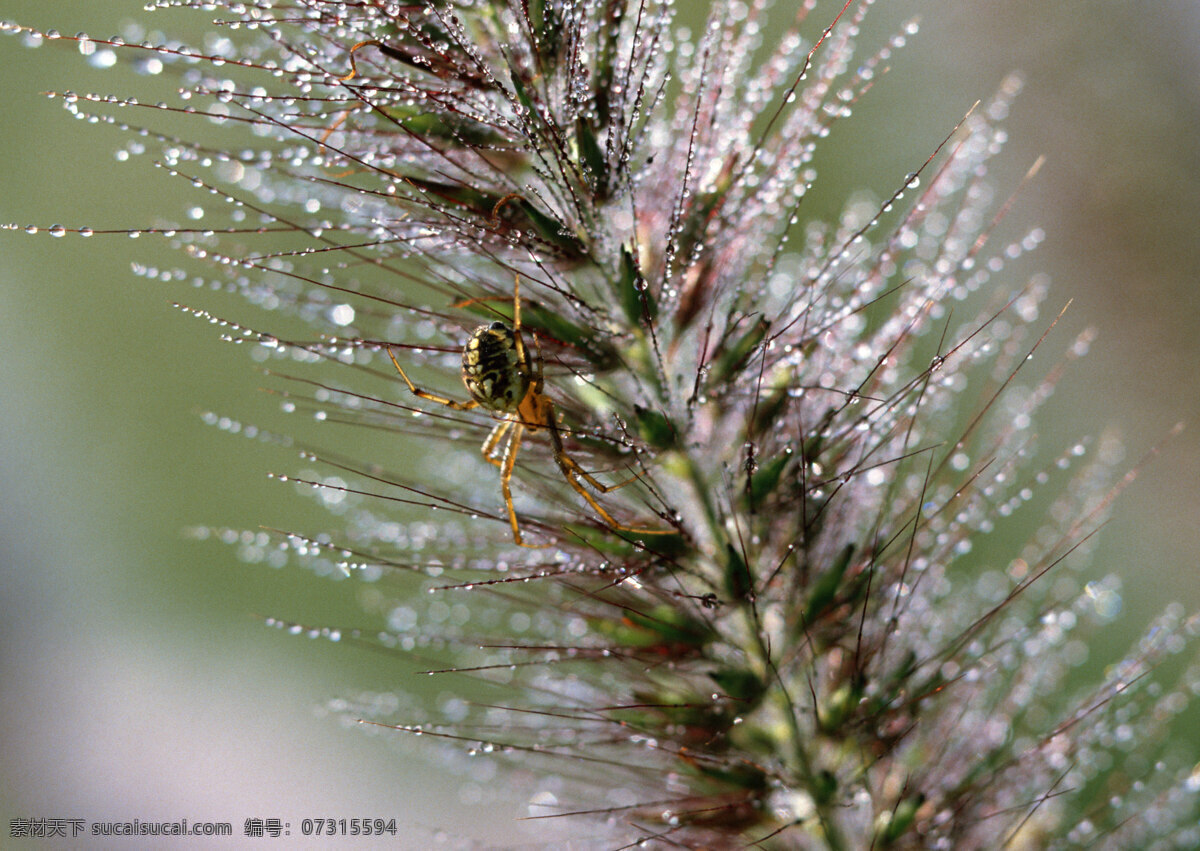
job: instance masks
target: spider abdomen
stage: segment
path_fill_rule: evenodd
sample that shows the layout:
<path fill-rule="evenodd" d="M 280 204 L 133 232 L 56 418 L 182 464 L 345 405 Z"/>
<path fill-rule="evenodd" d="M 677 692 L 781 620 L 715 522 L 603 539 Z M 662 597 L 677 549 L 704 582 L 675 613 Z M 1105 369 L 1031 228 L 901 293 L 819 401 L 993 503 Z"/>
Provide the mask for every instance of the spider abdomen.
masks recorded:
<path fill-rule="evenodd" d="M 474 329 L 463 350 L 462 373 L 463 381 L 471 397 L 482 406 L 497 412 L 512 413 L 516 411 L 528 392 L 531 381 L 530 371 L 524 357 L 524 350 L 513 328 L 502 322 L 498 321 Z"/>

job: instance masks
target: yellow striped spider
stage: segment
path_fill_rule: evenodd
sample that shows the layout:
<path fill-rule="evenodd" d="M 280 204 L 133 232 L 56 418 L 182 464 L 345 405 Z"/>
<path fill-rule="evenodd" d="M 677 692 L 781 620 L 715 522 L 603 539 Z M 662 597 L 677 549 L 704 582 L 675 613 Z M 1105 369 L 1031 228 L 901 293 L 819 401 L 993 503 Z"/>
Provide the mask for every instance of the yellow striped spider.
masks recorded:
<path fill-rule="evenodd" d="M 600 493 L 607 493 L 637 480 L 637 476 L 613 485 L 605 485 L 583 469 L 564 449 L 553 404 L 544 392 L 543 363 L 540 347 L 535 334 L 536 357 L 531 361 L 521 333 L 519 280 L 513 284 L 513 325 L 498 321 L 476 327 L 463 349 L 461 377 L 471 399 L 460 403 L 418 388 L 409 378 L 389 347 L 388 355 L 410 392 L 420 398 L 458 411 L 482 407 L 499 420 L 480 448 L 484 458 L 500 469 L 501 488 L 515 544 L 532 547 L 523 541 L 511 494 L 511 479 L 524 432 L 549 431 L 554 459 L 567 483 L 588 503 L 609 528 L 633 534 L 675 534 L 674 529 L 645 529 L 618 523 L 583 486 L 583 481 Z M 507 437 L 502 454 L 497 459 L 496 450 Z"/>

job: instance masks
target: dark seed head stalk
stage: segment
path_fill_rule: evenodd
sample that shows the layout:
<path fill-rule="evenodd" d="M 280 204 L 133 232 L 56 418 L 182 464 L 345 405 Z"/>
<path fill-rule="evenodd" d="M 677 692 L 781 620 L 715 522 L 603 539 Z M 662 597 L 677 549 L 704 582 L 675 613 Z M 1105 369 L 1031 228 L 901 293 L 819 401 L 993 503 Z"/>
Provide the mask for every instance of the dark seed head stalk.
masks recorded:
<path fill-rule="evenodd" d="M 1200 773 L 1163 755 L 1170 723 L 1200 679 L 1194 667 L 1172 689 L 1153 684 L 1152 669 L 1196 635 L 1197 621 L 1171 608 L 1135 649 L 1088 688 L 1074 674 L 1120 591 L 1077 572 L 1123 481 L 1108 482 L 1115 447 L 1085 440 L 1047 462 L 1035 452 L 1031 421 L 1091 336 L 1057 346 L 1042 280 L 1005 269 L 1043 239 L 1037 228 L 1010 242 L 996 236 L 1012 200 L 996 196 L 987 175 L 1018 80 L 963 115 L 881 202 L 852 201 L 835 222 L 808 213 L 818 145 L 869 91 L 916 24 L 881 45 L 859 45 L 868 2 L 804 3 L 790 21 L 765 4 L 718 1 L 690 38 L 666 1 L 162 2 L 218 10 L 205 46 L 62 37 L 8 24 L 4 29 L 34 43 L 57 39 L 173 74 L 181 97 L 159 105 L 85 93 L 62 96 L 71 112 L 124 128 L 168 170 L 213 196 L 202 227 L 153 226 L 189 257 L 187 270 L 136 267 L 147 279 L 184 279 L 241 295 L 258 308 L 233 322 L 189 301 L 184 308 L 255 348 L 286 408 L 325 420 L 319 438 L 257 436 L 302 448 L 304 471 L 279 476 L 309 486 L 339 519 L 332 533 L 197 530 L 236 542 L 245 558 L 340 569 L 369 581 L 377 631 L 323 631 L 418 658 L 461 695 L 405 718 L 345 704 L 346 713 L 506 764 L 528 783 L 535 817 L 576 822 L 581 847 L 812 848 L 1183 847 L 1200 840 L 1194 820 Z M 147 128 L 167 112 L 207 123 L 202 141 Z M 994 544 L 1033 512 L 1035 533 L 1018 549 Z M 1027 376 L 1033 353 L 1055 365 Z"/>

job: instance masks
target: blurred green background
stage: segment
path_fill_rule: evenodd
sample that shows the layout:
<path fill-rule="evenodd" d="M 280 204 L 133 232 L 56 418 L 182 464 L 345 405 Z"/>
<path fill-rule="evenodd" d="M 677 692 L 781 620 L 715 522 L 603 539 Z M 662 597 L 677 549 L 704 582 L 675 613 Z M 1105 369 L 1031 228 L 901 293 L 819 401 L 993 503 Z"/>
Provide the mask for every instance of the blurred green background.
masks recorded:
<path fill-rule="evenodd" d="M 129 262 L 177 263 L 161 240 L 0 233 L 0 418 L 0 606 L 0 816 L 12 817 L 150 818 L 241 821 L 248 817 L 394 817 L 413 828 L 407 847 L 429 847 L 436 827 L 464 837 L 490 835 L 524 813 L 519 789 L 437 771 L 418 750 L 393 748 L 394 738 L 346 730 L 314 710 L 328 698 L 416 683 L 389 658 L 267 631 L 252 613 L 339 624 L 360 622 L 355 584 L 238 563 L 228 549 L 187 541 L 180 530 L 193 524 L 293 526 L 312 509 L 265 474 L 297 469 L 292 455 L 203 427 L 197 415 L 206 408 L 251 420 L 264 405 L 247 350 L 219 343 L 214 329 L 173 309 L 172 299 L 211 307 L 203 293 L 133 277 Z M 1189 2 L 1060 4 L 1026 2 L 950 4 L 897 1 L 877 5 L 864 44 L 921 12 L 923 27 L 821 153 L 817 198 L 831 210 L 860 185 L 885 196 L 920 163 L 976 98 L 989 98 L 1007 72 L 1021 70 L 1028 82 L 1007 123 L 1012 142 L 996 168 L 997 195 L 1006 196 L 1038 154 L 1048 158 L 1036 182 L 1023 193 L 1010 221 L 1047 230 L 1047 243 L 1006 282 L 1041 269 L 1054 278 L 1045 318 L 1076 299 L 1050 349 L 1058 353 L 1086 325 L 1101 331 L 1091 355 L 1076 365 L 1037 424 L 1045 447 L 1061 447 L 1083 434 L 1118 429 L 1132 461 L 1182 419 L 1191 425 L 1126 493 L 1102 538 L 1093 571 L 1119 573 L 1126 582 L 1126 612 L 1105 637 L 1121 648 L 1169 600 L 1200 607 L 1200 104 L 1200 6 Z M 167 81 L 137 76 L 125 68 L 96 71 L 71 49 L 51 44 L 31 51 L 9 35 L 0 39 L 0 222 L 125 227 L 184 219 L 187 206 L 207 201 L 141 160 L 118 164 L 112 153 L 128 139 L 115 129 L 78 123 L 39 92 L 69 90 L 168 98 Z M 206 13 L 141 13 L 142 2 L 3 0 L 0 16 L 41 28 L 108 36 L 134 15 L 183 37 Z"/>

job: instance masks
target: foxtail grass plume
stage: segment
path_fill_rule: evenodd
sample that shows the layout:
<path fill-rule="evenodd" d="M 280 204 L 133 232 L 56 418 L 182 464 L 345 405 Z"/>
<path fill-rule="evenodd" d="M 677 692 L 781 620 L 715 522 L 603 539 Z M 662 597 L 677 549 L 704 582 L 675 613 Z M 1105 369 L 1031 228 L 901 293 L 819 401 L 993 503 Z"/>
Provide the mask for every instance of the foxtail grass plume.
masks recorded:
<path fill-rule="evenodd" d="M 430 706 L 379 697 L 338 702 L 345 716 L 497 765 L 528 788 L 531 817 L 552 821 L 582 848 L 941 848 L 1196 847 L 1200 769 L 1169 747 L 1172 722 L 1200 687 L 1196 665 L 1165 686 L 1155 668 L 1190 645 L 1200 624 L 1172 605 L 1123 660 L 1082 684 L 1089 643 L 1120 607 L 1119 585 L 1080 573 L 1115 496 L 1141 465 L 1112 481 L 1121 450 L 1105 436 L 1039 454 L 1031 425 L 1070 363 L 1087 350 L 1092 334 L 1062 341 L 1043 277 L 1018 269 L 1044 232 L 1000 238 L 1021 205 L 989 183 L 989 162 L 1004 149 L 1003 120 L 1022 84 L 1016 77 L 925 142 L 928 151 L 883 199 L 857 195 L 829 222 L 809 211 L 817 150 L 863 97 L 887 97 L 883 72 L 918 25 L 872 45 L 859 31 L 872 2 L 772 4 L 716 0 L 691 32 L 666 1 L 159 2 L 217 16 L 202 45 L 46 33 L 9 23 L 3 29 L 32 44 L 60 40 L 95 61 L 139 63 L 178 82 L 179 98 L 162 104 L 74 92 L 60 96 L 69 112 L 128 131 L 131 146 L 209 196 L 201 226 L 159 223 L 138 232 L 163 236 L 187 256 L 179 268 L 134 267 L 145 278 L 234 292 L 251 304 L 232 318 L 181 292 L 179 305 L 252 349 L 287 411 L 324 421 L 282 436 L 212 413 L 211 424 L 301 451 L 301 462 L 278 477 L 301 484 L 332 512 L 328 530 L 196 529 L 196 535 L 229 541 L 246 560 L 341 571 L 363 582 L 377 629 L 311 628 L 317 634 L 384 647 L 439 673 L 449 696 Z M 196 123 L 195 139 L 152 128 L 176 112 Z"/>

